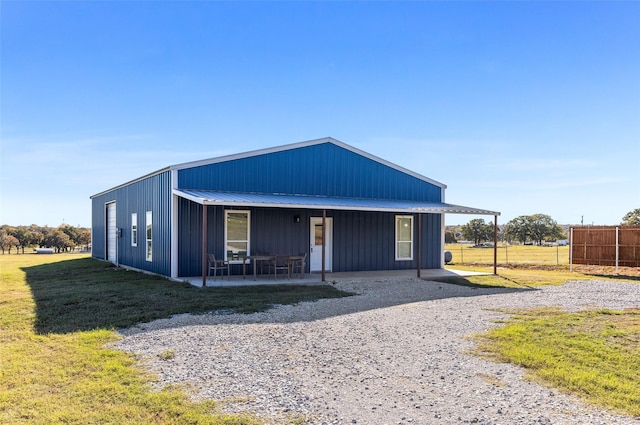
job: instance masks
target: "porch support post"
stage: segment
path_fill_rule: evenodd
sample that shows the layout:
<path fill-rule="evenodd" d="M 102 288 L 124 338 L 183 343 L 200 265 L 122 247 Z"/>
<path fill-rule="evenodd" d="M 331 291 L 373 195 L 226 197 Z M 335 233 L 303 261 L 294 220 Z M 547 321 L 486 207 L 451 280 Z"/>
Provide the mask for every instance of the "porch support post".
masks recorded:
<path fill-rule="evenodd" d="M 418 213 L 417 216 L 417 257 L 418 255 L 417 262 L 417 277 L 420 278 L 421 276 L 421 267 L 422 247 L 422 243 L 421 245 L 422 237 L 422 229 L 421 220 L 422 214 Z"/>
<path fill-rule="evenodd" d="M 497 243 L 498 237 L 497 239 L 498 231 L 498 226 L 497 222 L 498 216 L 494 214 L 494 249 L 493 270 L 493 274 L 497 276 Z"/>
<path fill-rule="evenodd" d="M 202 229 L 202 287 L 206 287 L 207 267 L 207 209 L 207 205 L 203 203 Z"/>
<path fill-rule="evenodd" d="M 321 270 L 322 278 L 322 282 L 326 282 L 326 269 L 325 265 L 326 255 L 326 209 L 323 209 L 322 222 L 322 254 L 321 258 L 322 264 L 322 272 Z"/>

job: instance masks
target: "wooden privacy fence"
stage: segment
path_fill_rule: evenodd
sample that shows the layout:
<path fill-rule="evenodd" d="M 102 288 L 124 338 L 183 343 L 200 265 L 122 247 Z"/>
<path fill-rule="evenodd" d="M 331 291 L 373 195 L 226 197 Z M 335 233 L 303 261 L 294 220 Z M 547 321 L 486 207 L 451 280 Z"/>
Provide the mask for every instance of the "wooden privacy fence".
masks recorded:
<path fill-rule="evenodd" d="M 575 264 L 629 267 L 640 267 L 640 226 L 585 226 L 583 227 L 571 227 L 570 232 L 571 247 L 570 252 L 570 261 L 571 265 Z"/>

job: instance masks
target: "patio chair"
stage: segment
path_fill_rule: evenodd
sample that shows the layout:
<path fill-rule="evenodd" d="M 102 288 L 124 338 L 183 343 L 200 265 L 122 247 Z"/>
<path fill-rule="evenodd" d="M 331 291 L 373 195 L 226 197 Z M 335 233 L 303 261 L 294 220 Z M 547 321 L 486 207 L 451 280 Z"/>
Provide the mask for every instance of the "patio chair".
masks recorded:
<path fill-rule="evenodd" d="M 302 279 L 304 279 L 304 276 L 306 268 L 306 261 L 307 253 L 301 253 L 296 256 L 290 257 L 290 274 L 293 275 L 297 272 L 295 271 L 298 270 Z"/>
<path fill-rule="evenodd" d="M 208 276 L 210 277 L 212 269 L 214 272 L 214 281 L 216 280 L 217 270 L 220 270 L 220 274 L 221 278 L 224 278 L 224 270 L 226 269 L 228 277 L 230 275 L 229 262 L 225 260 L 220 259 L 216 259 L 214 254 L 207 254 L 208 260 Z"/>
<path fill-rule="evenodd" d="M 272 261 L 271 260 L 270 266 L 274 273 L 274 279 L 278 279 L 277 278 L 278 271 L 286 271 L 288 279 L 290 277 L 289 256 L 283 255 L 276 255 Z"/>

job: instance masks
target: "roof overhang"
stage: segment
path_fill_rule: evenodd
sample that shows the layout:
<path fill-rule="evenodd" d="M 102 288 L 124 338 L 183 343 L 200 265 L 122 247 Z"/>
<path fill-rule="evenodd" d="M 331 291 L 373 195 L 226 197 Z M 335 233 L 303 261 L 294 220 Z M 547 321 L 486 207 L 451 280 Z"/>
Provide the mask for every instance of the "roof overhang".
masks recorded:
<path fill-rule="evenodd" d="M 500 215 L 499 212 L 438 202 L 411 201 L 378 199 L 332 197 L 306 195 L 282 194 L 244 193 L 202 190 L 174 189 L 173 194 L 202 205 L 213 205 L 235 207 L 253 207 L 276 208 L 344 210 L 360 211 L 404 213 L 418 213 L 492 215 Z"/>

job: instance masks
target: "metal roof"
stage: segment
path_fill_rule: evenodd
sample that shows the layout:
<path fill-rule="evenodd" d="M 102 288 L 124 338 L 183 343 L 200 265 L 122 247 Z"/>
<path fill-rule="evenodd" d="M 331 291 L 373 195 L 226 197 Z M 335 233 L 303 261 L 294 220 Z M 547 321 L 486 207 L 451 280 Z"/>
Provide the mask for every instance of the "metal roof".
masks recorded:
<path fill-rule="evenodd" d="M 90 196 L 91 199 L 107 193 L 144 180 L 150 177 L 169 171 L 180 170 L 236 160 L 294 149 L 307 147 L 325 143 L 330 143 L 401 172 L 446 190 L 447 185 L 373 155 L 330 137 L 323 138 L 262 149 L 236 154 L 171 165 L 144 175 L 111 188 Z"/>
<path fill-rule="evenodd" d="M 500 215 L 499 212 L 438 202 L 428 202 L 378 199 L 348 198 L 284 194 L 246 193 L 180 189 L 173 189 L 173 194 L 203 205 L 239 206 L 244 207 L 262 207 L 341 210 L 390 212 L 403 213 L 442 213 L 488 215 Z"/>

